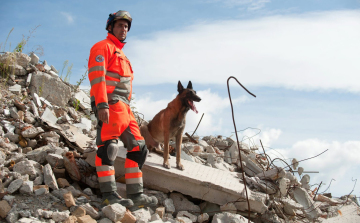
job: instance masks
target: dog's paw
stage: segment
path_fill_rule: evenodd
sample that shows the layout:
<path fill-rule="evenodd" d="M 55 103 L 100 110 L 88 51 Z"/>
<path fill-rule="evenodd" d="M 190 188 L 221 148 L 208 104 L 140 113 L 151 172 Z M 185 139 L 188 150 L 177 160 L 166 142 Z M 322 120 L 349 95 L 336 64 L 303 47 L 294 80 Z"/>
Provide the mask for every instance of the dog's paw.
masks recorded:
<path fill-rule="evenodd" d="M 165 168 L 170 169 L 171 169 L 171 167 L 169 163 L 170 162 L 164 162 L 163 165 Z"/>
<path fill-rule="evenodd" d="M 184 170 L 184 166 L 180 163 L 178 165 L 177 163 L 177 168 L 180 170 Z"/>

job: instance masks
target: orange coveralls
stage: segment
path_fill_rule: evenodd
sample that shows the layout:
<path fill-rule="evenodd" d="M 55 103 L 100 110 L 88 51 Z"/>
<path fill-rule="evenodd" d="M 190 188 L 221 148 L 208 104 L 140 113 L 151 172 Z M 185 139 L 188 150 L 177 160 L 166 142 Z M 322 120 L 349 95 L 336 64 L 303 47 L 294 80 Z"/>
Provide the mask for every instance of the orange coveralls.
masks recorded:
<path fill-rule="evenodd" d="M 96 110 L 102 108 L 109 108 L 109 123 L 107 124 L 102 122 L 98 119 L 96 144 L 98 148 L 95 164 L 101 192 L 107 192 L 116 191 L 115 172 L 113 164 L 114 160 L 109 159 L 107 148 L 109 142 L 116 142 L 120 138 L 124 144 L 128 151 L 125 163 L 125 175 L 127 194 L 134 194 L 143 192 L 143 186 L 141 164 L 139 168 L 139 157 L 141 157 L 142 152 L 147 150 L 144 139 L 141 135 L 138 125 L 129 106 L 132 90 L 133 71 L 130 62 L 122 50 L 125 44 L 121 42 L 112 34 L 108 34 L 107 38 L 95 44 L 91 49 L 88 64 L 89 78 L 91 86 L 90 94 L 92 103 L 96 115 Z"/>

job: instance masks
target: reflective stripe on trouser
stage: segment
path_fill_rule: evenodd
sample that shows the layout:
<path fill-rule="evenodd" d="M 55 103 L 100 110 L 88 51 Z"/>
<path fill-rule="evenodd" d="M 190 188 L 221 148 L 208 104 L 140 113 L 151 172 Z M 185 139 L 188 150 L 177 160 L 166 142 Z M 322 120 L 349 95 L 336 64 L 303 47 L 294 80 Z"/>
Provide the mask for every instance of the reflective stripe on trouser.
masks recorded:
<path fill-rule="evenodd" d="M 99 155 L 96 155 L 95 159 L 95 163 L 100 189 L 101 192 L 109 192 L 116 191 L 117 189 L 115 179 L 115 171 L 114 166 L 106 165 L 102 165 L 102 159 L 97 156 Z"/>
<path fill-rule="evenodd" d="M 109 102 L 109 123 L 107 124 L 98 120 L 96 143 L 99 149 L 104 147 L 106 141 L 120 138 L 124 145 L 127 149 L 128 153 L 141 151 L 145 146 L 145 142 L 141 134 L 137 123 L 129 106 L 121 101 L 119 101 L 113 104 Z M 127 194 L 134 194 L 143 192 L 143 186 L 142 173 L 136 161 L 126 158 L 125 163 L 125 174 Z M 102 172 L 105 167 L 112 167 L 114 166 L 102 165 L 99 160 L 99 166 L 96 165 L 100 187 L 103 186 L 106 188 L 112 188 L 116 190 L 115 176 L 111 177 L 108 175 L 100 177 L 99 173 Z M 104 181 L 100 183 L 100 179 Z"/>
<path fill-rule="evenodd" d="M 138 163 L 134 161 L 127 158 L 126 157 L 125 164 L 125 172 L 126 190 L 127 194 L 134 194 L 138 193 L 143 192 L 143 188 L 142 171 L 139 169 L 138 164 Z"/>

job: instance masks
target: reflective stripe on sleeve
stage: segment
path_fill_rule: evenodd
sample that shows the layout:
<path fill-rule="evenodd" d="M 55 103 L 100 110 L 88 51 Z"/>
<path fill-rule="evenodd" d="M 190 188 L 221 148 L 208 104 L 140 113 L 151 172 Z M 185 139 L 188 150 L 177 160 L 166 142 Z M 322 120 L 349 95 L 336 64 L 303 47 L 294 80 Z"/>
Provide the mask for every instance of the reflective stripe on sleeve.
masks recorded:
<path fill-rule="evenodd" d="M 92 88 L 93 84 L 94 85 L 105 81 L 105 77 L 103 76 L 101 77 L 100 77 L 93 79 L 90 83 Z"/>
<path fill-rule="evenodd" d="M 90 73 L 94 71 L 105 71 L 105 67 L 103 66 L 96 66 L 89 68 L 89 71 L 88 72 Z"/>

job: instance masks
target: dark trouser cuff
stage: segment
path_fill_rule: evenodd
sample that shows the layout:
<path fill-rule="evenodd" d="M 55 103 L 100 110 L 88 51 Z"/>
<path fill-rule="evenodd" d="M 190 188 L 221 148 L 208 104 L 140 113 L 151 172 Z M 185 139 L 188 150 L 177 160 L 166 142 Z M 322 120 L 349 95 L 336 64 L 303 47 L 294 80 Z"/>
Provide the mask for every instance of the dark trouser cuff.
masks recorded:
<path fill-rule="evenodd" d="M 127 184 L 126 187 L 126 193 L 129 194 L 133 194 L 142 193 L 143 191 L 143 184 Z"/>
<path fill-rule="evenodd" d="M 99 183 L 100 189 L 100 190 L 102 193 L 107 192 L 117 191 L 116 181 L 115 183 L 115 181 L 111 181 L 109 182 Z"/>

